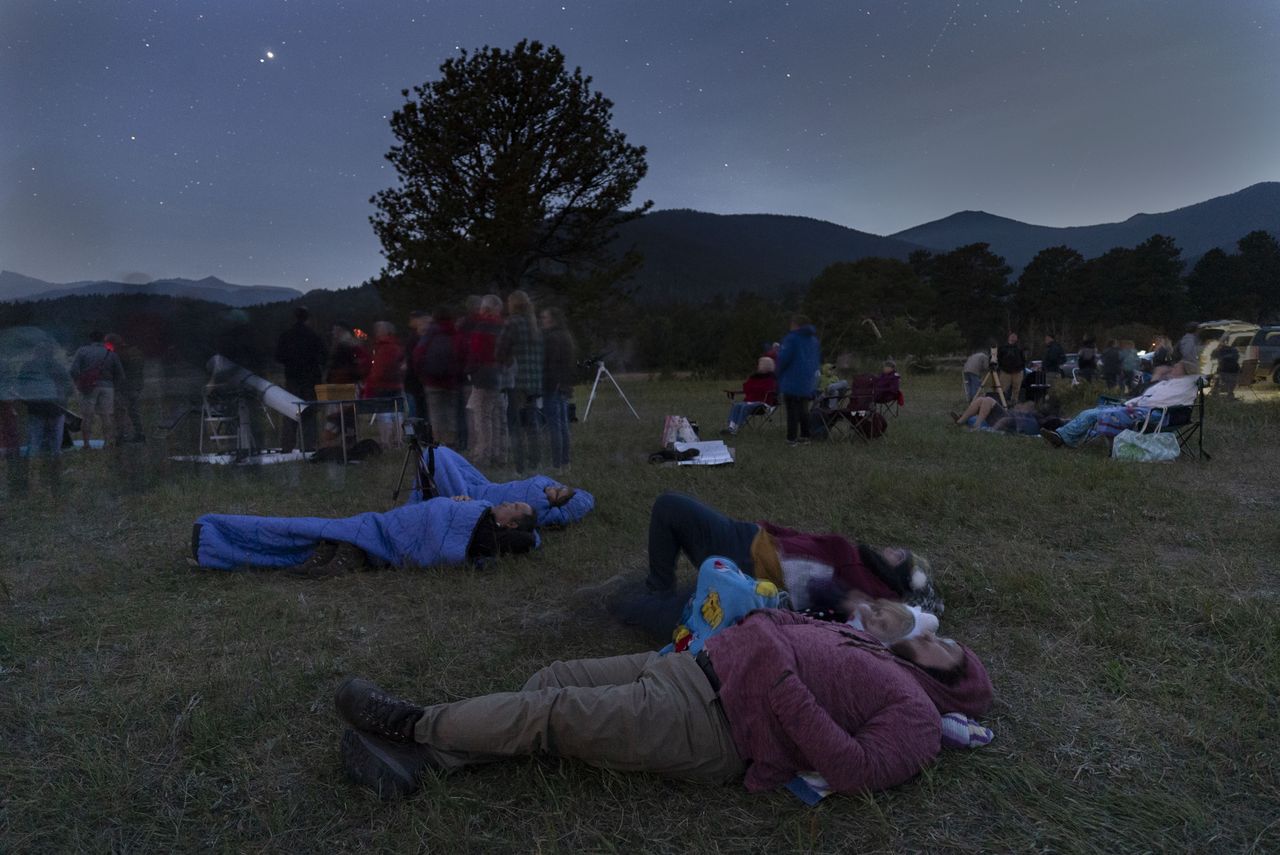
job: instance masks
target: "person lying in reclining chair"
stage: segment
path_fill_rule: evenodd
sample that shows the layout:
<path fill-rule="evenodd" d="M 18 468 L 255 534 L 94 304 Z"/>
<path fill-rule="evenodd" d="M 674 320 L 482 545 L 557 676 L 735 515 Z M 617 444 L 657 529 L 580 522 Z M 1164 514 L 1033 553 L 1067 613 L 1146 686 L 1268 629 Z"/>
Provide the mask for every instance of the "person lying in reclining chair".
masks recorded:
<path fill-rule="evenodd" d="M 1141 394 L 1117 405 L 1107 405 L 1086 409 L 1055 430 L 1043 429 L 1040 435 L 1053 447 L 1078 447 L 1091 436 L 1100 423 L 1105 424 L 1110 435 L 1142 423 L 1153 409 L 1194 404 L 1201 386 L 1202 376 L 1185 374 L 1185 362 L 1173 365 L 1170 377 L 1152 384 Z"/>
<path fill-rule="evenodd" d="M 788 605 L 795 610 L 820 609 L 834 611 L 841 621 L 848 617 L 848 594 L 856 591 L 867 598 L 903 601 L 940 616 L 945 606 L 929 578 L 929 563 L 924 557 L 899 547 L 878 548 L 854 542 L 840 534 L 808 534 L 764 521 L 754 522 L 734 520 L 686 495 L 669 492 L 658 496 L 651 511 L 648 542 L 648 573 L 642 583 L 633 582 L 610 597 L 609 610 L 626 623 L 639 626 L 655 639 L 669 639 L 689 598 L 689 590 L 677 590 L 676 567 L 681 552 L 696 566 L 715 554 L 728 558 L 746 573 L 758 579 L 767 579 L 788 595 Z"/>
<path fill-rule="evenodd" d="M 497 505 L 511 502 L 527 504 L 533 509 L 539 527 L 564 527 L 585 517 L 595 506 L 594 497 L 587 491 L 566 486 L 546 476 L 540 475 L 514 481 L 499 483 L 492 482 L 460 454 L 444 446 L 434 446 L 423 451 L 423 455 L 430 458 L 426 463 L 438 495 L 447 496 L 465 496 Z M 420 500 L 420 494 L 415 490 L 410 501 Z"/>
<path fill-rule="evenodd" d="M 786 787 L 810 805 L 826 793 L 813 789 L 816 780 L 824 791 L 858 793 L 889 788 L 907 782 L 935 759 L 942 746 L 974 746 L 991 738 L 971 738 L 967 716 L 981 716 L 990 706 L 994 690 L 979 657 L 962 645 L 929 633 L 889 647 L 846 624 L 818 621 L 784 610 L 764 609 L 708 639 L 701 653 L 647 653 L 553 663 L 532 675 L 521 689 L 422 707 L 394 696 L 368 680 L 350 677 L 336 690 L 335 705 L 348 727 L 339 741 L 343 765 L 351 778 L 388 798 L 414 792 L 424 771 L 453 772 L 469 766 L 534 755 L 573 758 L 597 767 L 710 783 L 742 780 L 750 793 Z M 957 713 L 966 721 L 957 742 L 944 722 Z"/>
<path fill-rule="evenodd" d="M 195 521 L 191 553 L 201 567 L 229 570 L 244 566 L 268 569 L 288 569 L 296 575 L 322 576 L 382 565 L 410 567 L 482 563 L 501 554 L 527 552 L 540 544 L 535 529 L 536 517 L 530 505 L 523 503 L 492 504 L 486 501 L 439 497 L 405 505 L 386 512 L 368 512 L 345 518 L 277 517 L 207 514 Z"/>

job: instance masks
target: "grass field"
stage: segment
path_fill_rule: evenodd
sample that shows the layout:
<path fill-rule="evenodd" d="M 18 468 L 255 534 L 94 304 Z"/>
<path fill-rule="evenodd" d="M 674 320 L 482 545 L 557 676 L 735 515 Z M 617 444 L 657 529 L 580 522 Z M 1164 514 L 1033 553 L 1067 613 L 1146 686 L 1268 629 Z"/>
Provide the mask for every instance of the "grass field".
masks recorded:
<path fill-rule="evenodd" d="M 629 382 L 625 389 L 645 419 L 636 423 L 610 389 L 575 433 L 571 482 L 595 493 L 599 508 L 581 526 L 548 535 L 542 552 L 488 568 L 369 573 L 315 582 L 270 573 L 201 572 L 186 564 L 191 522 L 204 511 L 332 516 L 388 507 L 400 457 L 345 468 L 296 464 L 249 470 L 169 464 L 159 443 L 66 458 L 66 498 L 55 508 L 42 495 L 4 501 L 0 542 L 0 852 L 209 850 L 310 852 L 358 849 L 449 852 L 1134 851 L 1280 851 L 1280 533 L 1280 403 L 1211 405 L 1206 441 L 1213 461 L 1145 465 L 1112 463 L 1100 447 L 1056 452 L 1037 440 L 973 434 L 945 425 L 959 385 L 950 377 L 906 378 L 907 407 L 875 444 L 786 447 L 778 424 L 739 438 L 736 466 L 704 469 L 648 466 L 665 413 L 686 413 L 714 432 L 725 415 L 722 382 Z M 739 787 L 706 788 L 550 760 L 522 760 L 435 780 L 406 802 L 386 804 L 346 783 L 338 763 L 333 691 L 344 674 L 362 674 L 423 703 L 513 687 L 551 659 L 635 652 L 643 641 L 611 623 L 578 588 L 645 565 L 646 512 L 654 496 L 666 489 L 686 490 L 731 514 L 913 547 L 931 559 L 948 606 L 942 626 L 982 653 L 996 685 L 992 746 L 969 753 L 947 752 L 915 781 L 885 794 L 832 798 L 811 810 L 784 793 L 750 797 Z"/>

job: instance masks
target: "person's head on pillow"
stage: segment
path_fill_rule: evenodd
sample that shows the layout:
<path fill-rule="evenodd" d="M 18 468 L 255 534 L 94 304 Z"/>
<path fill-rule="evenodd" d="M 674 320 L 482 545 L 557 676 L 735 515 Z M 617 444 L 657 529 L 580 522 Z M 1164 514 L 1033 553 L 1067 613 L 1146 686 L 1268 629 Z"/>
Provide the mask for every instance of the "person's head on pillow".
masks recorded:
<path fill-rule="evenodd" d="M 937 617 L 916 607 L 886 599 L 874 599 L 857 602 L 852 609 L 848 623 L 855 628 L 868 632 L 884 644 L 889 645 L 925 634 L 936 632 L 939 625 Z"/>

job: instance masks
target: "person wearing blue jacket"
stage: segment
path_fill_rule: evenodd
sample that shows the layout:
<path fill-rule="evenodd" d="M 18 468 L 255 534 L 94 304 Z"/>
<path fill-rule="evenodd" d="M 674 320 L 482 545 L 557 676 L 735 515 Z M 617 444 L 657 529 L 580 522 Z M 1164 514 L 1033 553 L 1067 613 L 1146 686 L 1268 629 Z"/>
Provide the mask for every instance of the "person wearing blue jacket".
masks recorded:
<path fill-rule="evenodd" d="M 790 331 L 782 342 L 777 361 L 778 389 L 785 405 L 787 425 L 787 442 L 793 446 L 810 440 L 807 409 L 816 389 L 816 379 L 820 366 L 820 345 L 815 328 L 806 315 L 798 314 L 792 317 Z"/>

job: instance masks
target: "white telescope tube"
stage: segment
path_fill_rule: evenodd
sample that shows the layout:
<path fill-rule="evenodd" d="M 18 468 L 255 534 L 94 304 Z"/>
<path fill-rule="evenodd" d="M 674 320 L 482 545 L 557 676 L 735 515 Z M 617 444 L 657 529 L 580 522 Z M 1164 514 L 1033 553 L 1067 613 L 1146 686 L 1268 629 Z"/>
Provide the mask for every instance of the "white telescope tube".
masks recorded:
<path fill-rule="evenodd" d="M 206 364 L 213 384 L 242 389 L 252 393 L 265 405 L 290 420 L 297 421 L 300 412 L 298 404 L 303 403 L 301 399 L 279 386 L 268 381 L 238 365 L 220 354 L 215 354 Z"/>

